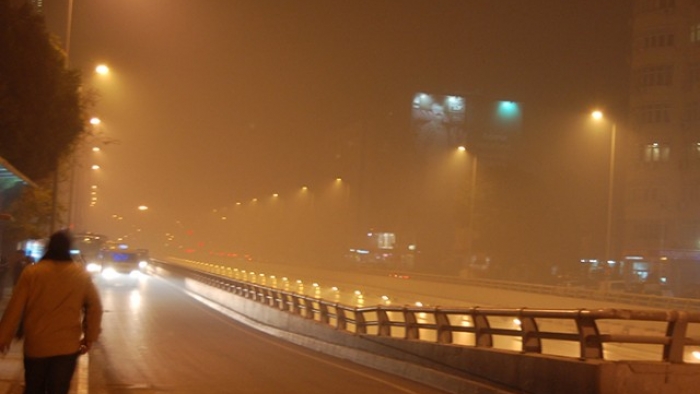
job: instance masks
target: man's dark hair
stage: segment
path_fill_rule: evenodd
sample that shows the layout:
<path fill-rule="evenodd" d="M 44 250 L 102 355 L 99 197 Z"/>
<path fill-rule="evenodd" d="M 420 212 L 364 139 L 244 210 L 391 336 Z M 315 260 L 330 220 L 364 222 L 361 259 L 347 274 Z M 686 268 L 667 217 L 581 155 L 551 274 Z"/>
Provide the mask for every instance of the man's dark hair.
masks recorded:
<path fill-rule="evenodd" d="M 71 235 L 66 231 L 58 231 L 51 236 L 45 253 L 41 260 L 68 261 L 72 261 L 70 252 L 71 248 Z"/>

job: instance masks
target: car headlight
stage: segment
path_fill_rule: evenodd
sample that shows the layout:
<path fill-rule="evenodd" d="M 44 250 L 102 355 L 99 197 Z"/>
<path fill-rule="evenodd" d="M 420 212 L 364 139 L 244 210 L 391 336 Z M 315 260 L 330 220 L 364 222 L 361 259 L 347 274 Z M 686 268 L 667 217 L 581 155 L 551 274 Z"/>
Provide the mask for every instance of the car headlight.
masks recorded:
<path fill-rule="evenodd" d="M 107 268 L 102 271 L 102 276 L 106 278 L 107 279 L 113 278 L 119 275 L 118 274 L 113 268 Z"/>
<path fill-rule="evenodd" d="M 100 264 L 93 263 L 89 263 L 88 265 L 87 263 L 86 269 L 88 272 L 93 273 L 100 272 L 102 267 L 101 266 Z"/>
<path fill-rule="evenodd" d="M 138 265 L 140 269 L 144 269 L 148 266 L 148 262 L 144 260 L 142 261 L 140 261 Z"/>

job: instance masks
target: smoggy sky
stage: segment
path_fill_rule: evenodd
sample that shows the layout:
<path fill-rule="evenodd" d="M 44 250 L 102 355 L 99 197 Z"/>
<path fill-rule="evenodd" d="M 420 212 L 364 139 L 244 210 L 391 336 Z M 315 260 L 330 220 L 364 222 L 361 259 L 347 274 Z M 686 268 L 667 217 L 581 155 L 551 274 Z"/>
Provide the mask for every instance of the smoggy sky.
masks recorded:
<path fill-rule="evenodd" d="M 523 136 L 534 151 L 543 145 L 564 146 L 552 135 L 566 131 L 565 123 L 601 104 L 622 114 L 628 81 L 631 0 L 448 0 L 432 1 L 400 0 L 344 1 L 322 0 L 74 0 L 70 63 L 84 72 L 86 84 L 99 90 L 101 98 L 94 112 L 103 120 L 100 131 L 118 143 L 105 145 L 98 159 L 102 165 L 99 219 L 113 212 L 127 216 L 143 203 L 168 217 L 210 210 L 241 199 L 302 184 L 319 175 L 312 170 L 333 162 L 336 149 L 333 133 L 358 121 L 394 116 L 396 130 L 407 126 L 413 92 L 476 93 L 522 102 L 526 109 Z M 67 1 L 46 0 L 44 8 L 50 29 L 64 41 Z M 112 73 L 107 80 L 92 76 L 91 67 L 100 61 L 110 65 Z M 575 152 L 540 155 L 530 164 L 536 169 L 548 165 L 547 158 L 574 156 Z"/>

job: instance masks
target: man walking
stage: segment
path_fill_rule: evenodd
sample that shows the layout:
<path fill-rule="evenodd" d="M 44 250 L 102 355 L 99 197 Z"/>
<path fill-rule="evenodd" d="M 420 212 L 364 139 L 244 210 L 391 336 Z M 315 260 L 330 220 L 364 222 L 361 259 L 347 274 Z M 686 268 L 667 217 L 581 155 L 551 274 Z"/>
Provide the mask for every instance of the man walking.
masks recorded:
<path fill-rule="evenodd" d="M 46 253 L 38 263 L 27 266 L 21 274 L 0 322 L 0 350 L 6 352 L 21 323 L 23 327 L 24 343 L 25 394 L 64 394 L 68 393 L 78 356 L 87 352 L 98 338 L 101 328 L 102 307 L 98 292 L 90 276 L 82 266 L 73 261 L 70 254 L 71 238 L 67 232 L 57 232 L 51 236 Z"/>

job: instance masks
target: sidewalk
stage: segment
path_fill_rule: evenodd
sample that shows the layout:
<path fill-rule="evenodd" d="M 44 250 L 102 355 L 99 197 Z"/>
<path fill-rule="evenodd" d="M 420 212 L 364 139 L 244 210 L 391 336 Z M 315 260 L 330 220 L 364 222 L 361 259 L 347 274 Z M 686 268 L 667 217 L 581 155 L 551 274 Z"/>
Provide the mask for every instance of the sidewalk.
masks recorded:
<path fill-rule="evenodd" d="M 22 349 L 23 343 L 20 341 L 15 341 L 12 344 L 8 353 L 2 357 L 0 354 L 0 394 L 22 394 L 24 383 L 23 356 Z M 11 288 L 6 288 L 0 300 L 0 316 L 4 311 L 11 293 Z"/>

